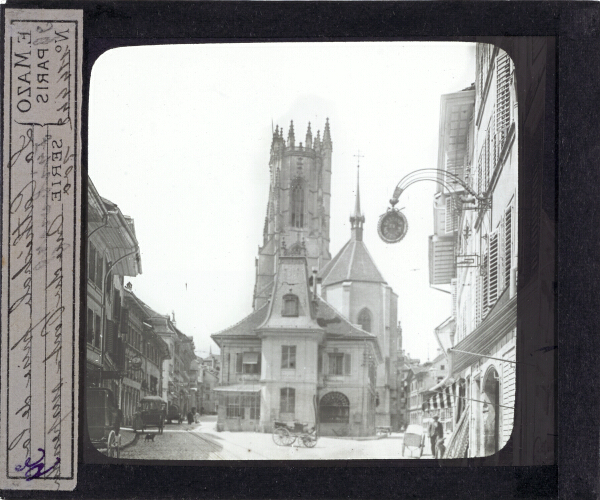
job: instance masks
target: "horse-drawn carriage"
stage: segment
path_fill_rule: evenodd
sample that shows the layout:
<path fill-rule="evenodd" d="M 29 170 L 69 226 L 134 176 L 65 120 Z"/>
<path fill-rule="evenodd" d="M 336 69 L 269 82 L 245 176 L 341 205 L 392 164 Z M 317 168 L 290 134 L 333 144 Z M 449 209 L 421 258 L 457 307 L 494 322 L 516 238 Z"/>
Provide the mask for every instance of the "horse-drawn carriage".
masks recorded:
<path fill-rule="evenodd" d="M 88 433 L 92 443 L 99 451 L 103 452 L 110 457 L 119 458 L 120 454 L 121 442 L 120 428 L 122 417 L 121 410 L 117 407 L 112 390 L 105 388 L 87 388 L 86 401 L 87 406 L 86 411 Z"/>
<path fill-rule="evenodd" d="M 310 448 L 314 447 L 316 445 L 318 437 L 317 437 L 315 427 L 310 427 L 306 424 L 297 422 L 288 423 L 279 421 L 274 421 L 273 441 L 280 446 L 290 446 L 298 439 L 305 447 Z"/>

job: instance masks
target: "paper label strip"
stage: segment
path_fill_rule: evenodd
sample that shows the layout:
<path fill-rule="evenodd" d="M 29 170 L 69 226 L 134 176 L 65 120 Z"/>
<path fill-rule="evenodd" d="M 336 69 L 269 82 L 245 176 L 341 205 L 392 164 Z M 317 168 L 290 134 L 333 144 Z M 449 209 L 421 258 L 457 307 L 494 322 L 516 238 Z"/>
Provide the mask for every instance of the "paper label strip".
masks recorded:
<path fill-rule="evenodd" d="M 81 124 L 82 10 L 29 10 L 5 9 L 4 119 L 2 165 L 2 213 L 1 406 L 0 487 L 6 489 L 72 489 L 76 486 L 78 429 L 79 269 L 81 230 Z"/>

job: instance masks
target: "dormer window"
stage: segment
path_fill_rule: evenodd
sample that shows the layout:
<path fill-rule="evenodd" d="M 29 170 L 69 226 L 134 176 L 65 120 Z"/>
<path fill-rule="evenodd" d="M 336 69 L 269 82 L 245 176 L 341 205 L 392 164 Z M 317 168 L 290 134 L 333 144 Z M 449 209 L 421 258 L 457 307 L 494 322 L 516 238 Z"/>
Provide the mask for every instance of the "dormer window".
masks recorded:
<path fill-rule="evenodd" d="M 371 314 L 369 310 L 370 309 L 365 308 L 363 309 L 362 309 L 358 317 L 358 324 L 361 325 L 362 330 L 366 331 L 367 332 L 371 332 Z"/>
<path fill-rule="evenodd" d="M 283 307 L 282 316 L 292 317 L 296 317 L 299 315 L 298 298 L 296 295 L 288 294 L 283 297 Z"/>

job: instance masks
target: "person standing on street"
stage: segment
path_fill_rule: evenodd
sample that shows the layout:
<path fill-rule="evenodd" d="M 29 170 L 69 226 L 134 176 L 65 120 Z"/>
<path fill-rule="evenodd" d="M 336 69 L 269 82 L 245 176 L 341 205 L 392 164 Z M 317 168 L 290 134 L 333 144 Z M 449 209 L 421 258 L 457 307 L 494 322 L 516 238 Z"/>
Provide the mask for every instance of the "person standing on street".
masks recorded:
<path fill-rule="evenodd" d="M 436 457 L 436 444 L 437 440 L 443 438 L 443 425 L 439 422 L 439 418 L 437 415 L 433 417 L 433 421 L 430 422 L 428 428 L 428 433 L 430 441 L 431 447 L 431 453 L 434 458 Z"/>

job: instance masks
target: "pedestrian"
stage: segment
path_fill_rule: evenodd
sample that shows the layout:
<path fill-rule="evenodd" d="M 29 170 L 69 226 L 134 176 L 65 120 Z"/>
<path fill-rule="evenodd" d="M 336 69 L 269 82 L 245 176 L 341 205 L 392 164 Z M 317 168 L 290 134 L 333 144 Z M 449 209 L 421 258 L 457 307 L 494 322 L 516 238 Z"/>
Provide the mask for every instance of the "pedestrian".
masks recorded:
<path fill-rule="evenodd" d="M 443 438 L 443 429 L 442 425 L 439 421 L 439 417 L 437 415 L 433 417 L 433 421 L 430 422 L 428 428 L 428 433 L 430 441 L 431 447 L 431 453 L 434 458 L 436 457 L 436 445 L 438 438 Z"/>
<path fill-rule="evenodd" d="M 200 414 L 197 410 L 194 416 L 195 422 L 195 423 L 199 423 L 200 421 Z"/>
<path fill-rule="evenodd" d="M 188 425 L 189 424 L 191 425 L 193 422 L 193 416 L 191 411 L 190 410 L 187 414 Z"/>
<path fill-rule="evenodd" d="M 436 446 L 436 451 L 435 458 L 439 459 L 443 458 L 446 450 L 446 447 L 444 443 L 446 438 L 442 437 L 437 439 Z"/>

